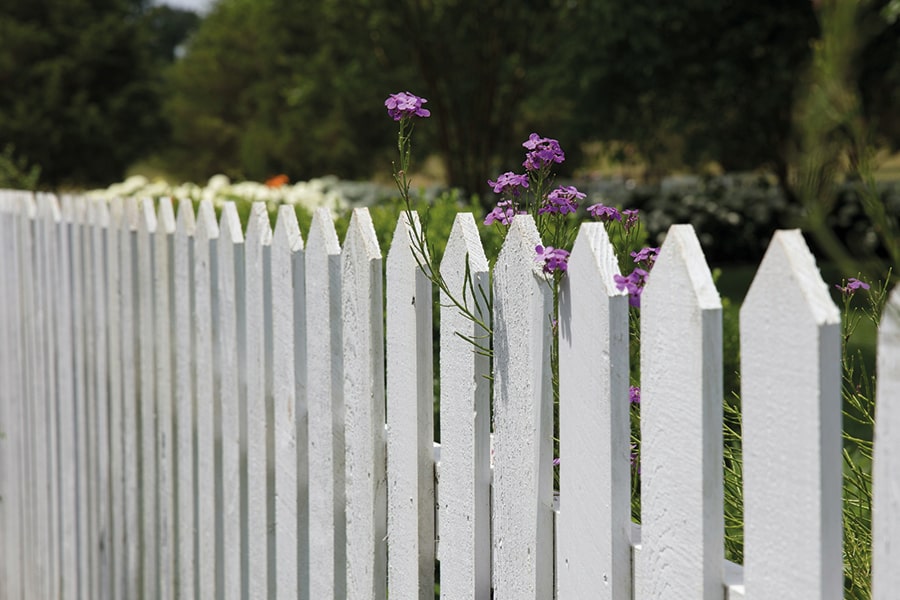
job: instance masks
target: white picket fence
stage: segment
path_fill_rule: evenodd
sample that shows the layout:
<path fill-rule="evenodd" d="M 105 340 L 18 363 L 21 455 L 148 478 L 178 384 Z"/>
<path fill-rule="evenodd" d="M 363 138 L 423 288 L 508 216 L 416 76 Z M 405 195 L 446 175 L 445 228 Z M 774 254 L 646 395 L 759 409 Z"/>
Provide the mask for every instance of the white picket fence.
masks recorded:
<path fill-rule="evenodd" d="M 462 289 L 467 272 L 476 285 L 493 285 L 494 368 L 461 337 L 483 334 L 453 308 L 441 307 L 439 450 L 433 444 L 432 291 L 409 250 L 410 222 L 401 217 L 384 265 L 368 212 L 355 209 L 342 249 L 327 211 L 317 212 L 305 244 L 291 208 L 282 208 L 273 233 L 263 205 L 255 205 L 245 234 L 234 206 L 226 203 L 218 221 L 211 204 L 172 206 L 171 202 L 99 202 L 5 191 L 0 196 L 0 595 L 9 600 L 44 598 L 351 598 L 433 599 L 435 564 L 439 560 L 441 598 L 509 599 L 676 598 L 827 599 L 842 596 L 840 316 L 798 231 L 777 232 L 741 310 L 741 375 L 744 418 L 745 561 L 742 567 L 723 560 L 721 302 L 694 232 L 688 225 L 671 228 L 642 300 L 642 527 L 630 521 L 627 297 L 612 284 L 617 264 L 602 224 L 583 224 L 573 251 L 560 306 L 560 387 L 561 486 L 558 506 L 553 493 L 553 412 L 549 367 L 551 295 L 533 255 L 539 237 L 530 217 L 516 217 L 491 278 L 472 214 L 457 215 L 441 268 L 452 289 Z M 880 332 L 876 454 L 874 580 L 876 598 L 894 598 L 900 583 L 900 297 L 895 289 Z"/>

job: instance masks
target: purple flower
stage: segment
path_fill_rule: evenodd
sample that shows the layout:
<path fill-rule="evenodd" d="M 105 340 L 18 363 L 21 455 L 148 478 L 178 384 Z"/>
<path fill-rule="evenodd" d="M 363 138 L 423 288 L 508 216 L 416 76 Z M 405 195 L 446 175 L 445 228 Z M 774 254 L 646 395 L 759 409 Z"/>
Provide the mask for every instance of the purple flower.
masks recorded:
<path fill-rule="evenodd" d="M 384 102 L 389 114 L 395 121 L 415 116 L 422 117 L 430 117 L 430 111 L 421 106 L 428 101 L 412 94 L 407 91 L 388 95 L 390 96 Z"/>
<path fill-rule="evenodd" d="M 506 172 L 498 177 L 496 181 L 488 180 L 488 184 L 492 187 L 494 192 L 499 194 L 505 191 L 510 191 L 517 197 L 520 193 L 520 188 L 528 188 L 529 184 L 527 175 L 521 175 L 510 172 Z"/>
<path fill-rule="evenodd" d="M 623 219 L 623 225 L 626 231 L 628 231 L 638 223 L 639 217 L 639 211 L 636 209 L 625 209 L 620 213 Z"/>
<path fill-rule="evenodd" d="M 622 216 L 616 208 L 603 205 L 602 203 L 598 203 L 587 208 L 588 213 L 596 219 L 605 222 L 614 221 L 622 221 Z"/>
<path fill-rule="evenodd" d="M 640 404 L 641 392 L 640 387 L 636 386 L 630 386 L 629 392 L 630 404 Z"/>
<path fill-rule="evenodd" d="M 649 266 L 653 265 L 659 254 L 660 248 L 656 247 L 645 247 L 639 251 L 630 253 L 634 263 L 638 264 L 645 263 Z"/>
<path fill-rule="evenodd" d="M 835 285 L 836 288 L 846 295 L 851 295 L 861 289 L 866 290 L 870 290 L 870 285 L 856 278 L 849 278 L 845 286 Z"/>
<path fill-rule="evenodd" d="M 576 212 L 579 204 L 575 201 L 585 198 L 585 194 L 579 191 L 573 186 L 560 186 L 548 194 L 543 205 L 538 210 L 539 214 L 551 213 L 563 215 Z"/>
<path fill-rule="evenodd" d="M 618 275 L 613 276 L 618 290 L 626 290 L 629 294 L 629 303 L 631 307 L 640 308 L 640 298 L 649 273 L 645 270 L 640 268 L 636 268 L 627 276 Z"/>
<path fill-rule="evenodd" d="M 512 220 L 516 213 L 512 200 L 503 200 L 487 215 L 484 221 L 484 225 L 490 225 L 497 222 L 507 226 L 510 225 Z"/>
<path fill-rule="evenodd" d="M 539 170 L 544 166 L 553 163 L 561 163 L 565 160 L 565 156 L 557 140 L 549 138 L 543 138 L 535 133 L 531 133 L 528 140 L 522 144 L 529 151 L 526 155 L 526 159 L 522 165 L 529 171 Z"/>
<path fill-rule="evenodd" d="M 567 272 L 567 261 L 569 257 L 569 252 L 561 249 L 557 249 L 549 246 L 545 247 L 539 245 L 535 247 L 537 261 L 543 261 L 543 271 L 546 273 L 563 272 Z"/>
<path fill-rule="evenodd" d="M 554 466 L 558 466 L 560 463 L 560 457 L 559 459 L 558 457 L 553 459 L 553 464 Z"/>

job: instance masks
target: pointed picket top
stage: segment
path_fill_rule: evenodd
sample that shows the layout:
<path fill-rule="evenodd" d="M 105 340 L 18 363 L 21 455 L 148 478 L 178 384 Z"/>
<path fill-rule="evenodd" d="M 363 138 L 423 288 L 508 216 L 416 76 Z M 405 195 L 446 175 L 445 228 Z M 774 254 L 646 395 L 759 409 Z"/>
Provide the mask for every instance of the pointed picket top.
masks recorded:
<path fill-rule="evenodd" d="M 51 220 L 55 222 L 59 221 L 61 217 L 61 211 L 56 195 L 49 193 L 38 193 L 36 201 L 37 207 L 37 217 L 46 220 Z"/>
<path fill-rule="evenodd" d="M 245 238 L 248 248 L 252 246 L 267 246 L 271 244 L 272 238 L 272 230 L 267 209 L 266 204 L 262 202 L 254 202 L 251 207 Z"/>
<path fill-rule="evenodd" d="M 898 402 L 900 395 L 900 286 L 895 286 L 883 311 L 878 336 L 875 432 L 874 436 L 872 532 L 873 540 L 872 572 L 873 577 L 872 588 L 874 600 L 889 600 L 895 597 L 900 586 L 900 573 L 896 567 L 899 559 L 897 542 L 900 538 L 900 488 L 896 484 L 897 474 L 900 470 L 900 412 Z"/>
<path fill-rule="evenodd" d="M 559 599 L 617 598 L 629 595 L 631 587 L 631 513 L 629 449 L 630 421 L 628 398 L 629 357 L 628 294 L 615 288 L 614 277 L 620 273 L 615 253 L 603 223 L 586 223 L 580 226 L 560 292 L 559 338 L 560 394 L 566 401 L 559 406 L 560 432 L 560 510 L 557 523 L 557 575 Z"/>
<path fill-rule="evenodd" d="M 181 199 L 178 204 L 176 220 L 176 234 L 180 234 L 183 236 L 193 236 L 195 231 L 196 222 L 193 205 L 191 199 Z"/>
<path fill-rule="evenodd" d="M 721 303 L 696 234 L 690 225 L 671 226 L 641 295 L 641 445 L 640 449 L 641 487 L 641 547 L 637 559 L 636 591 L 639 598 L 683 597 L 706 598 L 721 597 L 724 554 L 723 537 L 722 428 L 722 348 Z"/>
<path fill-rule="evenodd" d="M 136 228 L 140 234 L 144 235 L 155 233 L 157 228 L 157 217 L 152 199 L 148 198 L 142 198 L 139 202 L 137 223 Z"/>
<path fill-rule="evenodd" d="M 125 198 L 124 207 L 124 223 L 129 231 L 135 231 L 138 229 L 141 216 L 140 204 L 138 198 L 133 196 Z"/>
<path fill-rule="evenodd" d="M 345 240 L 341 268 L 344 374 L 347 544 L 347 595 L 348 599 L 381 598 L 386 594 L 386 539 L 387 533 L 384 428 L 385 424 L 382 283 L 382 259 L 372 221 L 367 208 L 355 208 L 353 212 Z"/>
<path fill-rule="evenodd" d="M 778 597 L 840 598 L 842 593 L 841 404 L 840 317 L 799 230 L 776 232 L 747 294 L 740 316 L 745 545 L 744 564 L 746 594 L 759 598 Z"/>
<path fill-rule="evenodd" d="M 239 371 L 240 357 L 244 345 L 240 341 L 244 335 L 242 275 L 244 271 L 243 245 L 244 240 L 241 222 L 234 202 L 223 203 L 219 224 L 219 267 L 218 276 L 219 312 L 218 335 L 221 376 L 220 382 L 222 490 L 222 552 L 223 588 L 225 600 L 240 598 L 242 587 L 241 557 L 243 546 L 241 536 L 241 471 L 240 467 L 242 414 L 240 408 L 241 387 Z"/>
<path fill-rule="evenodd" d="M 339 240 L 330 213 L 327 208 L 319 207 L 313 214 L 312 220 L 308 237 L 307 246 L 321 247 L 326 254 L 340 254 L 341 250 Z"/>
<path fill-rule="evenodd" d="M 303 247 L 294 206 L 282 205 L 279 209 L 272 241 L 271 263 L 272 329 L 273 342 L 272 391 L 274 437 L 275 553 L 273 559 L 276 565 L 275 583 L 277 598 L 297 598 L 300 592 L 299 578 L 305 577 L 306 566 L 302 566 L 303 576 L 298 570 L 298 555 L 300 536 L 305 534 L 306 527 L 298 526 L 306 508 L 298 495 L 302 486 L 298 448 L 305 436 L 298 426 L 305 415 L 304 400 L 297 393 L 296 353 L 299 349 L 296 328 L 304 325 L 295 318 L 296 311 L 303 303 L 295 292 L 295 285 L 302 292 L 303 281 L 294 281 L 294 268 L 295 256 Z"/>
<path fill-rule="evenodd" d="M 67 223 L 74 223 L 75 219 L 74 202 L 74 197 L 70 194 L 62 194 L 59 199 L 61 220 Z"/>
<path fill-rule="evenodd" d="M 551 597 L 553 592 L 553 497 L 552 454 L 553 412 L 550 379 L 550 319 L 552 308 L 552 293 L 536 257 L 536 246 L 542 244 L 532 216 L 520 214 L 513 221 L 494 268 L 493 290 L 494 356 L 494 462 L 493 526 L 494 586 L 497 600 Z"/>
<path fill-rule="evenodd" d="M 310 481 L 319 482 L 309 488 L 310 598 L 346 598 L 346 530 L 345 507 L 344 409 L 342 384 L 341 331 L 341 250 L 329 210 L 321 207 L 314 212 L 305 251 L 305 274 L 306 280 L 305 301 L 307 332 L 308 460 Z"/>
<path fill-rule="evenodd" d="M 431 281 L 420 269 L 417 259 L 425 261 L 415 241 L 422 231 L 417 213 L 403 211 L 399 216 L 386 263 L 386 331 L 388 503 L 388 526 L 391 533 L 388 572 L 388 588 L 399 597 L 413 598 L 434 597 L 434 570 L 420 567 L 434 562 L 434 431 L 433 427 L 434 397 Z"/>
<path fill-rule="evenodd" d="M 234 202 L 229 201 L 222 205 L 222 213 L 219 217 L 219 236 L 233 244 L 239 244 L 244 242 L 244 231 L 241 225 L 241 218 L 238 214 L 237 207 Z"/>
<path fill-rule="evenodd" d="M 157 230 L 163 233 L 170 234 L 175 233 L 176 225 L 175 215 L 171 198 L 166 196 L 160 198 L 158 206 L 157 221 Z"/>
<path fill-rule="evenodd" d="M 79 195 L 74 197 L 74 215 L 73 222 L 80 225 L 84 225 L 87 224 L 87 213 L 89 200 L 85 196 Z"/>
<path fill-rule="evenodd" d="M 490 359 L 460 336 L 470 337 L 487 346 L 490 342 L 486 331 L 460 312 L 445 293 L 441 291 L 440 304 L 441 348 L 440 352 L 441 436 L 440 475 L 438 504 L 442 598 L 489 598 L 491 593 L 490 482 Z M 491 321 L 486 299 L 490 296 L 488 264 L 472 213 L 458 213 L 455 218 L 440 267 L 442 276 L 452 294 L 489 326 Z"/>
<path fill-rule="evenodd" d="M 196 217 L 195 232 L 195 237 L 199 242 L 212 240 L 219 238 L 219 229 L 211 199 L 203 199 L 199 204 Z"/>

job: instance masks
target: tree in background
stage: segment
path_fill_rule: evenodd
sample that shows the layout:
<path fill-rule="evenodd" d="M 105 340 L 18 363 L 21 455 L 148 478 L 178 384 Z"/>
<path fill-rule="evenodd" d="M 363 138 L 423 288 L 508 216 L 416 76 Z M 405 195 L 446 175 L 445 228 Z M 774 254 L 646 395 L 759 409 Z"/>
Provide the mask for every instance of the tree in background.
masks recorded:
<path fill-rule="evenodd" d="M 128 165 L 161 143 L 165 130 L 158 103 L 158 80 L 147 51 L 141 25 L 142 3 L 123 0 L 25 0 L 0 3 L 0 139 L 13 144 L 18 155 L 29 163 L 39 165 L 43 185 L 68 186 L 105 184 L 120 177 Z"/>
<path fill-rule="evenodd" d="M 281 171 L 298 180 L 331 173 L 346 178 L 368 178 L 391 147 L 390 124 L 383 124 L 381 103 L 394 86 L 389 81 L 409 81 L 410 70 L 384 63 L 383 40 L 377 39 L 377 23 L 383 16 L 369 9 L 366 2 L 333 2 L 322 0 L 221 0 L 208 15 L 189 44 L 184 58 L 176 63 L 171 74 L 166 112 L 172 122 L 173 136 L 168 163 L 176 174 L 196 181 L 219 171 L 234 177 L 262 179 Z"/>

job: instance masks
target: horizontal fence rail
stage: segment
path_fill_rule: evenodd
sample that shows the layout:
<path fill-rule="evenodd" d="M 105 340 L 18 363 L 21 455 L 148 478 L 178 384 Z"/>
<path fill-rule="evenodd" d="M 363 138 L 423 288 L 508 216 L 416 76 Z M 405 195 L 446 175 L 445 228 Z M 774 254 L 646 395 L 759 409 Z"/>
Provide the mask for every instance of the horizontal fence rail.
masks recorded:
<path fill-rule="evenodd" d="M 419 267 L 417 215 L 400 215 L 389 251 L 382 253 L 367 209 L 355 209 L 342 246 L 326 209 L 316 212 L 305 241 L 292 208 L 282 206 L 273 229 L 265 205 L 254 204 L 244 232 L 235 205 L 127 199 L 107 201 L 0 190 L 0 599 L 239 598 L 435 598 L 437 573 L 441 599 L 728 598 L 838 598 L 842 595 L 840 316 L 799 231 L 777 231 L 740 311 L 745 513 L 743 566 L 723 559 L 722 304 L 693 228 L 675 225 L 669 232 L 643 295 L 641 314 L 641 527 L 631 520 L 628 296 L 614 285 L 619 265 L 603 225 L 582 224 L 559 296 L 559 486 L 554 488 L 554 406 L 550 368 L 552 292 L 533 256 L 539 233 L 529 216 L 516 217 L 491 274 L 472 214 L 457 214 L 440 268 L 444 279 L 482 326 L 465 317 L 444 290 L 437 295 Z M 885 310 L 878 342 L 878 408 L 875 451 L 873 585 L 875 598 L 892 598 L 898 588 L 900 424 L 900 291 L 894 290 Z M 440 445 L 434 443 L 436 373 L 439 381 Z M 434 318 L 440 316 L 439 368 L 434 369 Z M 492 348 L 493 360 L 472 345 Z"/>

